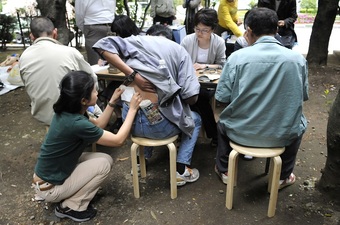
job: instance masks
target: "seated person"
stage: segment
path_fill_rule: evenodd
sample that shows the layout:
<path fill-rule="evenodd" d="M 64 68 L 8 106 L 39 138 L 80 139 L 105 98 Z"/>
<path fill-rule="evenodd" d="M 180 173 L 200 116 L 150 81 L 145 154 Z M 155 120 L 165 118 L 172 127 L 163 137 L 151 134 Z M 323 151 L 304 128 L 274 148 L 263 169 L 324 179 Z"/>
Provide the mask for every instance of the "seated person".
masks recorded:
<path fill-rule="evenodd" d="M 250 46 L 236 51 L 229 57 L 217 86 L 215 96 L 216 100 L 227 104 L 226 108 L 221 112 L 218 124 L 218 142 L 215 171 L 223 182 L 227 185 L 228 175 L 228 158 L 232 149 L 229 144 L 230 140 L 240 145 L 254 147 L 285 147 L 285 151 L 281 154 L 282 164 L 280 179 L 280 189 L 293 184 L 296 180 L 293 171 L 297 154 L 302 138 L 307 126 L 307 121 L 303 113 L 303 101 L 308 100 L 308 72 L 307 61 L 301 54 L 286 48 L 282 45 L 274 37 L 277 31 L 278 18 L 275 11 L 265 8 L 253 8 L 249 13 L 245 21 L 247 38 Z"/>
<path fill-rule="evenodd" d="M 222 38 L 215 34 L 213 32 L 217 25 L 218 21 L 217 14 L 214 9 L 206 8 L 201 8 L 196 14 L 194 20 L 195 27 L 194 29 L 195 33 L 188 35 L 182 40 L 181 44 L 187 51 L 191 57 L 195 70 L 212 69 L 221 68 L 226 60 L 225 53 L 225 42 Z M 192 110 L 198 112 L 201 116 L 204 127 L 208 138 L 212 138 L 211 145 L 215 147 L 217 144 L 217 128 L 213 110 L 210 104 L 210 100 L 214 95 L 215 90 L 210 88 L 201 88 L 198 100 L 195 105 L 191 106 Z"/>
<path fill-rule="evenodd" d="M 139 110 L 132 128 L 132 135 L 155 139 L 164 139 L 181 133 L 181 142 L 177 156 L 177 185 L 180 186 L 184 185 L 188 182 L 195 182 L 199 177 L 199 170 L 190 168 L 193 151 L 199 134 L 201 123 L 200 116 L 196 113 L 191 111 L 189 105 L 196 103 L 200 86 L 188 53 L 178 44 L 163 37 L 149 36 L 132 36 L 124 39 L 117 37 L 107 37 L 98 41 L 93 47 L 101 56 L 128 76 L 125 83 L 136 91 L 141 93 L 143 100 L 150 100 L 161 115 L 161 119 L 154 121 L 149 121 L 143 111 Z M 164 60 L 167 67 L 166 71 L 162 70 L 158 68 L 160 60 Z M 129 107 L 129 102 L 123 103 L 123 119 Z"/>
<path fill-rule="evenodd" d="M 97 152 L 84 152 L 86 146 L 92 143 L 96 143 L 106 146 L 121 146 L 129 135 L 131 127 L 140 104 L 142 98 L 139 93 L 135 93 L 131 99 L 129 111 L 126 116 L 124 124 L 116 135 L 103 129 L 107 124 L 123 90 L 121 89 L 116 89 L 103 113 L 96 119 L 87 116 L 86 111 L 89 106 L 95 106 L 97 99 L 97 93 L 95 81 L 91 75 L 83 71 L 72 71 L 65 75 L 61 81 L 60 86 L 60 95 L 53 107 L 55 113 L 52 120 L 51 125 L 41 148 L 34 171 L 33 184 L 36 193 L 36 197 L 47 202 L 58 202 L 55 211 L 55 216 L 62 218 L 69 218 L 77 222 L 83 222 L 92 219 L 96 214 L 97 210 L 91 206 L 90 202 L 98 191 L 99 187 L 108 175 L 113 165 L 113 161 L 110 155 Z"/>
<path fill-rule="evenodd" d="M 248 47 L 248 44 L 249 40 L 247 40 L 247 35 L 245 32 L 244 35 L 237 38 L 237 39 L 234 45 L 234 51 L 236 51 L 242 48 L 247 47 Z M 277 32 L 274 37 L 281 43 L 282 43 L 281 37 Z M 247 11 L 244 16 L 244 20 L 245 22 L 247 16 L 249 12 L 249 11 Z M 246 28 L 244 24 L 244 28 L 246 31 Z"/>
<path fill-rule="evenodd" d="M 96 79 L 98 78 L 92 70 L 91 66 L 85 61 L 83 56 L 79 51 L 72 47 L 62 45 L 57 39 L 58 33 L 51 20 L 45 17 L 38 17 L 33 19 L 30 25 L 31 32 L 30 36 L 34 43 L 26 49 L 22 54 L 19 61 L 20 74 L 24 83 L 26 91 L 31 101 L 31 113 L 33 117 L 47 125 L 50 125 L 54 113 L 53 110 L 53 105 L 57 100 L 59 96 L 59 84 L 64 75 L 71 71 L 77 70 L 81 70 L 91 74 Z M 95 109 L 93 113 L 98 116 L 101 112 L 100 108 L 96 105 Z"/>

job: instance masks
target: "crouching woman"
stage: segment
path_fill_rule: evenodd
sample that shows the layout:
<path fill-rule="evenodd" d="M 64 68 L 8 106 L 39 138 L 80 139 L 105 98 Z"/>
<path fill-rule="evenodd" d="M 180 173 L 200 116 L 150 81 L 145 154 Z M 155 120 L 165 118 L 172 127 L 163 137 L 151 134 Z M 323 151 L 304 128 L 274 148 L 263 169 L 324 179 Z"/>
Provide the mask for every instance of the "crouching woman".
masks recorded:
<path fill-rule="evenodd" d="M 80 223 L 91 219 L 96 215 L 96 211 L 90 204 L 100 185 L 108 175 L 112 167 L 113 161 L 110 155 L 97 152 L 84 152 L 84 149 L 92 143 L 96 143 L 106 146 L 121 146 L 128 136 L 135 116 L 142 98 L 139 93 L 134 94 L 130 106 L 127 118 L 117 134 L 102 130 L 107 124 L 114 110 L 115 104 L 118 101 L 123 90 L 119 88 L 114 92 L 106 108 L 99 118 L 96 119 L 87 117 L 86 111 L 89 106 L 95 106 L 97 99 L 97 92 L 95 82 L 91 75 L 81 71 L 72 71 L 65 75 L 60 84 L 60 95 L 58 100 L 53 107 L 55 114 L 47 134 L 41 148 L 34 171 L 33 182 L 37 196 L 47 202 L 57 202 L 55 213 L 57 217 L 64 218 L 69 218 Z"/>

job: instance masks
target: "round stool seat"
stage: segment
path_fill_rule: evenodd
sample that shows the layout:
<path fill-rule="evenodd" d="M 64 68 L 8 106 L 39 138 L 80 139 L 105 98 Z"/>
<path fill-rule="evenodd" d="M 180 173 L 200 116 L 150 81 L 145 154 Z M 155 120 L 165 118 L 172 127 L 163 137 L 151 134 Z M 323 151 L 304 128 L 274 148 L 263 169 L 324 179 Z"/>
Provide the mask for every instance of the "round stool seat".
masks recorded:
<path fill-rule="evenodd" d="M 252 147 L 242 146 L 237 144 L 230 141 L 229 143 L 232 148 L 232 150 L 229 155 L 228 164 L 228 177 L 226 195 L 226 206 L 229 210 L 232 209 L 233 201 L 233 195 L 234 187 L 236 186 L 237 174 L 238 155 L 241 154 L 253 156 L 253 157 L 264 158 L 270 159 L 270 170 L 268 186 L 268 192 L 270 193 L 269 204 L 267 213 L 268 217 L 273 217 L 275 214 L 278 192 L 280 175 L 281 171 L 282 161 L 280 155 L 285 151 L 285 147 L 272 148 L 264 147 L 265 148 L 259 147 Z"/>
<path fill-rule="evenodd" d="M 170 143 L 173 143 L 178 137 L 178 135 L 176 135 L 166 139 L 152 139 L 140 137 L 137 137 L 131 136 L 131 141 L 139 145 L 144 146 L 161 146 L 166 145 Z"/>
<path fill-rule="evenodd" d="M 137 164 L 137 151 L 139 148 L 139 157 L 140 165 L 139 163 L 140 171 L 140 176 L 145 179 L 146 175 L 146 170 L 144 153 L 143 148 L 145 146 L 167 146 L 169 151 L 170 169 L 170 178 L 171 198 L 173 199 L 177 198 L 177 187 L 176 170 L 177 172 L 176 165 L 176 159 L 177 151 L 176 147 L 174 143 L 177 139 L 179 135 L 177 135 L 164 139 L 154 139 L 139 137 L 131 136 L 132 145 L 131 146 L 131 160 L 133 180 L 134 195 L 136 198 L 140 198 L 138 176 L 137 169 L 138 165 Z"/>
<path fill-rule="evenodd" d="M 272 148 L 268 147 L 264 148 L 260 147 L 251 147 L 243 146 L 230 142 L 230 145 L 233 149 L 242 154 L 260 158 L 270 158 L 281 155 L 285 150 L 285 148 L 284 147 L 280 147 Z"/>

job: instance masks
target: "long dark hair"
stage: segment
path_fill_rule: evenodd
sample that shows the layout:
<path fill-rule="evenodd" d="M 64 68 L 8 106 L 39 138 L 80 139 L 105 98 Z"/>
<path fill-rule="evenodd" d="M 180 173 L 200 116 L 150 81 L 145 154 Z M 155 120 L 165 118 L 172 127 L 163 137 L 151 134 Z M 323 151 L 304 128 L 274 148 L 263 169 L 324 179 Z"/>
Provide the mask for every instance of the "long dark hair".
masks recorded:
<path fill-rule="evenodd" d="M 84 98 L 91 101 L 91 94 L 93 90 L 95 82 L 93 77 L 89 74 L 83 71 L 71 71 L 64 76 L 60 83 L 60 95 L 57 101 L 53 106 L 55 113 L 59 114 L 63 112 L 75 113 L 79 113 L 82 108 L 81 100 Z"/>
<path fill-rule="evenodd" d="M 116 15 L 114 20 L 111 26 L 111 31 L 116 33 L 116 36 L 119 36 L 123 38 L 129 37 L 133 35 L 137 35 L 140 33 L 140 29 L 136 26 L 135 22 L 129 17 L 126 15 Z"/>

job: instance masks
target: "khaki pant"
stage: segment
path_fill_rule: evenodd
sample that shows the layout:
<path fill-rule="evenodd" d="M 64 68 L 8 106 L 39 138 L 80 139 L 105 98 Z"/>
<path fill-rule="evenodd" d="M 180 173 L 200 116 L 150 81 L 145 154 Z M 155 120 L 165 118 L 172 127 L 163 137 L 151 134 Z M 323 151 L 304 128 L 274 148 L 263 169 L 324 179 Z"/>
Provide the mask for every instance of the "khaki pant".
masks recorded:
<path fill-rule="evenodd" d="M 90 202 L 93 198 L 98 190 L 100 185 L 105 179 L 108 175 L 112 167 L 113 161 L 110 155 L 104 153 L 86 152 L 81 155 L 79 159 L 79 163 L 72 173 L 65 181 L 62 185 L 56 185 L 49 190 L 45 191 L 41 191 L 36 187 L 35 189 L 38 196 L 42 198 L 47 202 L 58 202 L 63 201 L 63 207 L 68 207 L 76 211 L 82 211 L 86 210 Z"/>

